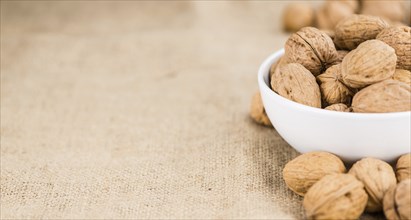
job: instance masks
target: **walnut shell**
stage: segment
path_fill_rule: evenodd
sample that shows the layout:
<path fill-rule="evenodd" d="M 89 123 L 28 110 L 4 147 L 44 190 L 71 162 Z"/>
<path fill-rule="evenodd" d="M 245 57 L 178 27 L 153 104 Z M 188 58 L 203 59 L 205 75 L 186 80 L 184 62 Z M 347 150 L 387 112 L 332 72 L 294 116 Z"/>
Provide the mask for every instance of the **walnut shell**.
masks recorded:
<path fill-rule="evenodd" d="M 382 82 L 372 85 L 363 89 L 354 95 L 351 107 L 355 113 L 356 112 L 381 113 L 386 112 L 394 112 L 411 111 L 411 86 L 407 84 L 394 80 L 387 80 Z"/>
<path fill-rule="evenodd" d="M 287 163 L 283 170 L 283 177 L 287 186 L 293 191 L 299 195 L 303 195 L 307 192 L 310 187 L 323 177 L 329 174 L 338 173 L 344 173 L 346 169 L 342 161 L 336 156 L 330 153 L 324 152 L 309 152 L 311 153 L 306 153 L 299 156 Z"/>
<path fill-rule="evenodd" d="M 411 71 L 411 27 L 407 27 L 393 27 L 387 28 L 383 30 L 378 34 L 376 39 L 380 40 L 384 42 L 390 46 L 395 49 L 395 52 L 397 56 L 397 69 L 403 69 Z"/>
<path fill-rule="evenodd" d="M 321 107 L 321 96 L 319 87 L 316 81 L 314 76 L 305 68 L 301 64 L 295 63 L 290 63 L 292 64 L 287 64 L 279 68 L 278 75 L 276 72 L 273 76 L 271 81 L 271 85 L 274 91 L 280 95 L 290 100 L 306 105 L 319 108 Z"/>
<path fill-rule="evenodd" d="M 334 40 L 334 42 L 338 48 L 348 50 L 352 50 L 362 43 L 368 40 L 373 39 L 385 28 L 389 27 L 389 24 L 381 18 L 367 15 L 353 15 L 349 17 L 340 21 L 337 25 L 335 29 L 336 37 Z"/>
<path fill-rule="evenodd" d="M 401 21 L 405 18 L 406 14 L 404 1 L 402 0 L 389 0 L 387 1 L 381 0 L 375 1 L 377 0 L 362 0 L 361 3 L 362 3 L 362 7 L 361 14 L 363 14 L 377 16 L 394 21 Z"/>
<path fill-rule="evenodd" d="M 326 72 L 318 76 L 317 75 L 317 80 L 320 86 L 321 95 L 324 102 L 331 105 L 332 104 L 342 103 L 349 104 L 355 92 L 352 91 L 340 81 L 341 77 L 340 64 L 329 67 Z"/>
<path fill-rule="evenodd" d="M 384 197 L 383 203 L 384 207 L 384 213 L 387 219 L 398 220 L 402 220 L 411 219 L 411 179 L 408 179 L 401 182 L 396 186 L 391 187 L 386 193 Z"/>
<path fill-rule="evenodd" d="M 309 26 L 313 26 L 314 20 L 314 10 L 311 5 L 303 3 L 290 3 L 292 4 L 288 4 L 284 10 L 283 15 L 283 28 L 287 31 L 294 32 L 299 30 L 304 27 Z"/>
<path fill-rule="evenodd" d="M 351 5 L 346 3 L 342 1 L 326 1 L 321 8 L 317 11 L 316 16 L 317 26 L 321 29 L 334 29 L 338 22 L 354 14 L 354 11 Z"/>
<path fill-rule="evenodd" d="M 396 174 L 398 182 L 400 182 L 406 179 L 411 179 L 411 153 L 407 153 L 409 154 L 402 155 L 398 160 L 396 166 Z"/>
<path fill-rule="evenodd" d="M 337 50 L 337 52 L 338 56 L 336 62 L 334 63 L 338 64 L 342 62 L 344 58 L 350 51 L 344 50 Z"/>
<path fill-rule="evenodd" d="M 383 42 L 378 40 L 370 40 L 361 44 L 354 50 L 348 53 L 344 58 L 341 64 L 341 73 L 344 84 L 352 88 L 360 88 L 391 78 L 394 73 L 397 59 L 395 54 L 395 50 Z"/>
<path fill-rule="evenodd" d="M 385 192 L 391 187 L 396 185 L 396 179 L 395 174 L 391 166 L 387 163 L 381 160 L 376 159 L 372 158 L 365 158 L 356 162 L 348 172 L 353 175 L 364 184 L 365 189 L 368 195 L 368 200 L 366 208 L 367 212 L 377 212 L 382 210 L 382 202 Z"/>
<path fill-rule="evenodd" d="M 363 184 L 353 176 L 348 174 L 332 174 L 324 177 L 311 187 L 306 194 L 303 201 L 303 205 L 308 219 L 358 219 L 363 212 L 367 202 L 367 193 L 365 192 Z"/>
<path fill-rule="evenodd" d="M 327 29 L 321 29 L 320 31 L 324 33 L 330 37 L 331 39 L 332 40 L 333 40 L 335 36 L 335 32 L 333 30 Z"/>
<path fill-rule="evenodd" d="M 253 96 L 250 109 L 250 115 L 253 120 L 259 124 L 267 126 L 272 126 L 271 122 L 268 117 L 265 111 L 262 101 L 261 97 L 260 92 L 258 92 Z"/>
<path fill-rule="evenodd" d="M 342 103 L 336 103 L 338 104 L 334 104 L 326 107 L 325 109 L 327 110 L 336 111 L 345 112 L 349 112 L 350 110 L 350 109 L 346 104 Z"/>
<path fill-rule="evenodd" d="M 406 83 L 410 85 L 411 85 L 411 72 L 407 70 L 400 69 L 396 69 L 393 76 L 392 77 L 393 80 L 395 80 Z"/>
<path fill-rule="evenodd" d="M 316 76 L 323 72 L 330 64 L 334 63 L 338 55 L 334 45 L 330 37 L 326 34 L 315 28 L 311 27 L 305 27 L 290 36 L 285 45 L 285 56 L 288 57 L 290 63 L 298 63 L 302 65 L 309 70 L 312 74 Z"/>

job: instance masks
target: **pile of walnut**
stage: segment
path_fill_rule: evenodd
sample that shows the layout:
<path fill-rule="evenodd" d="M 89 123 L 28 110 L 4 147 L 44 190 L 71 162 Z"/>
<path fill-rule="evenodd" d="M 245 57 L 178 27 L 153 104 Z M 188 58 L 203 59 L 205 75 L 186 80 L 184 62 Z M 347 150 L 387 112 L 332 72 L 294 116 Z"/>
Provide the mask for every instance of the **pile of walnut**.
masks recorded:
<path fill-rule="evenodd" d="M 313 27 L 305 27 L 290 36 L 285 45 L 285 54 L 270 69 L 271 87 L 278 94 L 290 100 L 313 107 L 336 111 L 366 113 L 402 112 L 411 110 L 411 28 L 391 26 L 381 18 L 367 15 L 352 15 L 338 23 L 334 32 L 324 32 Z M 263 108 L 257 111 L 253 106 L 250 114 L 257 122 L 270 126 L 269 121 L 265 120 L 266 116 Z M 261 101 L 257 96 L 255 100 Z"/>
<path fill-rule="evenodd" d="M 389 163 L 373 158 L 365 158 L 355 163 L 347 172 L 343 162 L 335 155 L 325 152 L 313 152 L 302 154 L 286 164 L 283 170 L 283 177 L 287 186 L 296 193 L 304 197 L 303 204 L 308 219 L 358 219 L 364 211 L 372 213 L 383 211 L 387 219 L 411 219 L 411 154 L 407 154 L 400 157 L 397 162 L 395 172 Z"/>
<path fill-rule="evenodd" d="M 286 31 L 293 32 L 297 31 L 304 27 L 313 26 L 322 29 L 331 30 L 335 28 L 338 22 L 354 14 L 362 14 L 382 17 L 391 23 L 390 24 L 397 26 L 404 26 L 406 23 L 411 24 L 410 7 L 405 0 L 328 0 L 317 8 L 315 9 L 312 4 L 303 3 L 299 2 L 300 3 L 295 2 L 287 5 L 283 12 L 283 27 Z"/>

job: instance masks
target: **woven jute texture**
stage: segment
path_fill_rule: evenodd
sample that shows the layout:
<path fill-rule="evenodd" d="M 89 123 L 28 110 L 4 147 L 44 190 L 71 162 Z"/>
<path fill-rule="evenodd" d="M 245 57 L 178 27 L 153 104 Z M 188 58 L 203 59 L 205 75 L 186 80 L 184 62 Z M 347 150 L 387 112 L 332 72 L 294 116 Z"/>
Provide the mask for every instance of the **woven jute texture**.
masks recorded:
<path fill-rule="evenodd" d="M 281 172 L 286 162 L 298 155 L 273 129 L 254 124 L 248 115 L 250 100 L 257 87 L 256 75 L 258 67 L 265 57 L 282 47 L 288 36 L 280 31 L 281 10 L 287 2 L 219 1 L 144 2 L 124 1 L 120 2 L 108 1 L 1 1 L 1 219 L 8 219 L 195 219 L 303 219 L 302 199 L 286 188 Z"/>

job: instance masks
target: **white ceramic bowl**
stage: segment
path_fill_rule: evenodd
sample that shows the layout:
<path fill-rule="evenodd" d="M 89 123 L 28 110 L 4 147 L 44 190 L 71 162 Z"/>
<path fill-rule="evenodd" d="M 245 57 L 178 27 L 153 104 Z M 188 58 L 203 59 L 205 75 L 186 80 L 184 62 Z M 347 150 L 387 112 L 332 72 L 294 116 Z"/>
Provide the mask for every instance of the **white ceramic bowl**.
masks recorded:
<path fill-rule="evenodd" d="M 339 156 L 346 162 L 353 162 L 365 157 L 373 157 L 392 162 L 401 155 L 410 152 L 411 142 L 410 126 L 411 122 L 411 112 L 387 113 L 353 113 L 339 112 L 320 109 L 308 106 L 291 101 L 279 95 L 270 89 L 268 77 L 270 66 L 284 54 L 284 50 L 280 50 L 267 58 L 260 67 L 258 75 L 258 80 L 260 91 L 265 109 L 270 120 L 279 134 L 294 148 L 298 151 L 302 153 L 313 151 L 325 151 L 333 153 Z"/>

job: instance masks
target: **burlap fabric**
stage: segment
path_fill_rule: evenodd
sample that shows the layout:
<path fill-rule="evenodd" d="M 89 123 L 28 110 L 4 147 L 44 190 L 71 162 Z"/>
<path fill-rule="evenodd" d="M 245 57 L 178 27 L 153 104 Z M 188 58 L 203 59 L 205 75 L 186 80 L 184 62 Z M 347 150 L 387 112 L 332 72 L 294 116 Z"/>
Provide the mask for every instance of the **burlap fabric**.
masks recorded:
<path fill-rule="evenodd" d="M 227 2 L 159 2 L 61 1 L 7 2 L 1 1 L 1 219 L 97 219 L 101 218 L 130 219 L 169 219 L 278 219 L 303 218 L 301 198 L 287 189 L 282 180 L 281 171 L 286 162 L 298 155 L 274 130 L 254 124 L 248 116 L 249 104 L 253 93 L 257 91 L 256 72 L 263 59 L 283 45 L 288 35 L 281 33 L 279 24 L 280 12 L 287 2 L 255 2 L 249 1 Z"/>

